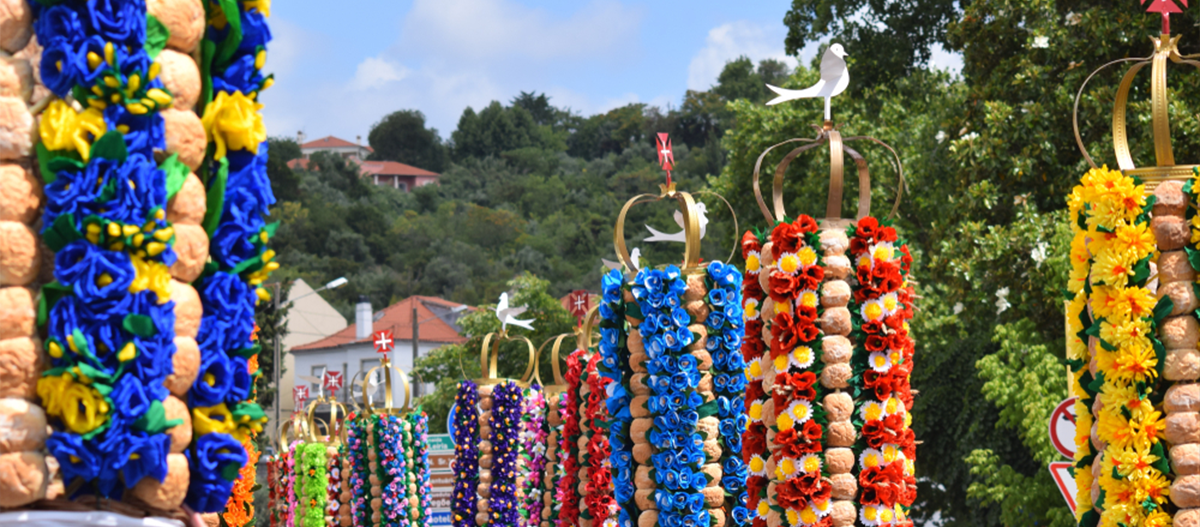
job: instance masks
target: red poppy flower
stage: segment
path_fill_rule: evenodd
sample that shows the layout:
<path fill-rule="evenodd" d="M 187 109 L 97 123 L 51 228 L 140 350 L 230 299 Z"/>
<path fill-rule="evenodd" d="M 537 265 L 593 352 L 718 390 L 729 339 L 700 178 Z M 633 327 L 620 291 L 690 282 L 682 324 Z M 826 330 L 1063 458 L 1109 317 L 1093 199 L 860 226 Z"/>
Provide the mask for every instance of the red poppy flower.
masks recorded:
<path fill-rule="evenodd" d="M 773 230 L 770 236 L 772 247 L 773 258 L 777 260 L 784 252 L 795 252 L 802 241 L 802 233 L 791 224 L 785 223 L 779 223 Z"/>
<path fill-rule="evenodd" d="M 877 240 L 881 242 L 894 242 L 898 241 L 898 237 L 895 228 L 890 226 L 880 227 L 876 235 Z"/>
<path fill-rule="evenodd" d="M 888 346 L 888 339 L 876 334 L 870 334 L 865 340 L 864 345 L 867 351 L 874 352 L 878 352 L 886 350 Z"/>
<path fill-rule="evenodd" d="M 816 232 L 818 228 L 818 223 L 810 216 L 806 215 L 802 215 L 794 220 L 793 224 L 800 232 L 807 233 L 811 233 Z"/>
<path fill-rule="evenodd" d="M 868 242 L 865 240 L 856 236 L 850 240 L 849 249 L 851 255 L 858 255 L 867 251 L 868 247 Z"/>
<path fill-rule="evenodd" d="M 757 274 L 746 273 L 743 277 L 743 296 L 747 299 L 753 298 L 761 300 L 763 298 L 764 294 Z"/>
<path fill-rule="evenodd" d="M 878 220 L 873 217 L 868 216 L 859 220 L 856 229 L 856 236 L 862 238 L 869 240 L 873 239 L 879 227 Z"/>
<path fill-rule="evenodd" d="M 798 486 L 796 479 L 790 479 L 775 486 L 776 492 L 776 500 L 778 505 L 786 509 L 799 510 L 807 505 L 808 495 L 804 490 Z"/>
<path fill-rule="evenodd" d="M 776 302 L 781 302 L 790 301 L 794 296 L 800 282 L 795 276 L 779 271 L 773 271 L 768 280 L 769 296 Z"/>
<path fill-rule="evenodd" d="M 823 434 L 823 430 L 821 426 L 813 420 L 806 421 L 802 428 L 803 438 L 810 442 L 817 442 L 821 440 Z"/>
<path fill-rule="evenodd" d="M 905 272 L 909 272 L 913 259 L 910 253 L 907 245 L 902 245 L 900 249 L 902 254 L 901 259 L 902 266 Z"/>
<path fill-rule="evenodd" d="M 858 267 L 856 270 L 856 277 L 861 287 L 868 287 L 873 285 L 873 277 L 871 268 L 865 267 Z"/>
<path fill-rule="evenodd" d="M 804 342 L 813 342 L 819 335 L 819 331 L 815 325 L 811 323 L 798 325 L 796 329 L 799 338 Z"/>
<path fill-rule="evenodd" d="M 824 267 L 817 265 L 812 265 L 802 268 L 801 273 L 805 276 L 812 277 L 818 282 L 822 282 L 825 276 Z"/>
<path fill-rule="evenodd" d="M 800 275 L 796 277 L 797 290 L 818 290 L 821 281 L 810 276 Z"/>
<path fill-rule="evenodd" d="M 802 321 L 810 324 L 815 322 L 818 315 L 816 308 L 809 306 L 800 306 L 796 308 L 794 317 L 798 323 Z"/>

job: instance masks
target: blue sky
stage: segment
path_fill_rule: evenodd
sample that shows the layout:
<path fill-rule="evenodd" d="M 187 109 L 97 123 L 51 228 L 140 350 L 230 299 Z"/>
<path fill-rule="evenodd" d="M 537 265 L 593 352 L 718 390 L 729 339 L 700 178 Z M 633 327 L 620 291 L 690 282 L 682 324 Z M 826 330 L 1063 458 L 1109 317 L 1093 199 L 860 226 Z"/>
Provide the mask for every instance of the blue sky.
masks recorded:
<path fill-rule="evenodd" d="M 791 0 L 756 0 L 749 2 L 706 0 L 642 2 L 609 0 L 571 2 L 542 0 L 358 0 L 334 3 L 309 0 L 273 2 L 270 22 L 274 38 L 268 49 L 267 71 L 276 73 L 276 84 L 262 95 L 267 130 L 271 136 L 293 136 L 301 130 L 311 139 L 332 134 L 353 141 L 359 134 L 365 140 L 371 125 L 390 112 L 401 109 L 420 109 L 443 137 L 448 137 L 467 105 L 478 109 L 493 100 L 508 101 L 522 90 L 548 93 L 553 104 L 589 115 L 633 102 L 678 106 L 686 89 L 708 89 L 726 61 L 744 54 L 756 60 L 771 57 L 798 63 L 782 53 L 786 29 L 781 22 Z M 806 49 L 801 58 L 807 64 L 815 49 Z"/>

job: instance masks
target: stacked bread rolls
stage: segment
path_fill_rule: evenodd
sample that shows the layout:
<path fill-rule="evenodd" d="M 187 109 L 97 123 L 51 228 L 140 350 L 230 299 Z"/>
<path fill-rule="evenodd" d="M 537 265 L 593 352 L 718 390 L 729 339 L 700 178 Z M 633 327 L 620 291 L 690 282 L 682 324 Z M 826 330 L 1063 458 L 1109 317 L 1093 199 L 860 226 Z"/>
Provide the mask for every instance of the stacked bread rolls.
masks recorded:
<path fill-rule="evenodd" d="M 851 419 L 854 408 L 854 401 L 848 389 L 853 372 L 850 363 L 855 344 L 849 339 L 852 328 L 851 316 L 847 307 L 851 297 L 850 285 L 846 280 L 851 272 L 851 263 L 846 254 L 849 244 L 845 231 L 848 220 L 826 220 L 822 221 L 822 229 L 819 233 L 826 282 L 821 285 L 821 302 L 824 312 L 820 322 L 824 336 L 821 355 L 824 366 L 821 377 L 821 385 L 828 390 L 822 402 L 828 419 L 828 430 L 825 448 L 825 461 L 832 487 L 832 517 L 835 527 L 848 527 L 853 525 L 857 516 L 854 501 L 858 489 L 856 479 L 851 472 L 855 464 L 855 455 L 850 448 L 855 443 L 857 434 Z"/>
<path fill-rule="evenodd" d="M 20 507 L 45 497 L 50 480 L 44 452 L 47 424 L 45 412 L 37 404 L 37 380 L 46 367 L 36 326 L 36 313 L 44 250 L 36 231 L 44 196 L 33 153 L 35 137 L 35 90 L 39 84 L 34 72 L 41 53 L 33 36 L 31 7 L 22 0 L 0 1 L 0 79 L 0 508 Z"/>

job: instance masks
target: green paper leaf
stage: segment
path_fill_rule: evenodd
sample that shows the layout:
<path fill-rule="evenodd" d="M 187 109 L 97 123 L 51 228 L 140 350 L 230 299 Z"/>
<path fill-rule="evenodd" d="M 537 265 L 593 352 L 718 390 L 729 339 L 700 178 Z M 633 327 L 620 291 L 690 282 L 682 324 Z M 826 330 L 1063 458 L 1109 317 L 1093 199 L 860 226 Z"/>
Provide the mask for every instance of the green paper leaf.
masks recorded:
<path fill-rule="evenodd" d="M 1174 308 L 1174 303 L 1170 296 L 1164 295 L 1158 302 L 1155 307 L 1154 310 L 1153 318 L 1156 324 L 1161 323 L 1163 319 L 1170 315 Z"/>
<path fill-rule="evenodd" d="M 227 463 L 221 470 L 221 476 L 227 481 L 236 481 L 238 477 L 238 473 L 241 467 L 234 463 Z M 323 516 L 324 511 L 320 511 Z"/>
<path fill-rule="evenodd" d="M 142 430 L 152 434 L 158 434 L 168 429 L 183 423 L 183 419 L 167 420 L 164 408 L 161 401 L 155 400 L 151 402 L 150 407 L 133 425 L 134 429 Z"/>
<path fill-rule="evenodd" d="M 220 166 L 209 182 L 207 196 L 207 210 L 203 225 L 210 239 L 218 226 L 223 209 L 228 173 L 228 159 L 224 158 L 219 161 Z"/>
<path fill-rule="evenodd" d="M 244 358 L 248 358 L 251 356 L 258 354 L 261 350 L 261 344 L 255 344 L 254 346 L 243 348 L 232 353 L 235 355 Z"/>
<path fill-rule="evenodd" d="M 1185 249 L 1187 253 L 1189 262 L 1194 270 L 1200 271 L 1200 251 L 1196 250 L 1189 246 L 1188 245 Z"/>
<path fill-rule="evenodd" d="M 141 337 L 151 337 L 159 333 L 151 317 L 144 315 L 131 313 L 126 315 L 123 320 L 122 327 L 127 331 Z"/>
<path fill-rule="evenodd" d="M 72 292 L 72 288 L 64 285 L 56 280 L 42 286 L 37 315 L 37 323 L 39 327 L 44 326 L 48 321 L 48 313 L 62 297 Z"/>
<path fill-rule="evenodd" d="M 178 154 L 172 154 L 159 165 L 159 168 L 165 172 L 166 176 L 166 182 L 167 196 L 168 200 L 174 197 L 182 187 L 191 171 L 189 168 L 178 159 Z"/>
<path fill-rule="evenodd" d="M 240 11 L 236 0 L 218 0 L 221 9 L 226 16 L 225 17 L 229 25 L 229 29 L 224 40 L 218 44 L 216 55 L 214 59 L 214 64 L 220 67 L 228 64 L 232 57 L 236 52 L 243 38 L 243 34 L 241 22 Z"/>
<path fill-rule="evenodd" d="M 128 156 L 128 150 L 122 133 L 116 130 L 110 130 L 103 135 L 93 143 L 90 153 L 91 158 L 102 158 L 120 162 L 124 162 Z"/>
<path fill-rule="evenodd" d="M 156 59 L 159 54 L 166 46 L 170 36 L 170 31 L 155 15 L 147 14 L 146 29 L 146 38 L 144 48 L 147 53 L 152 60 Z"/>
<path fill-rule="evenodd" d="M 1135 264 L 1134 269 L 1134 275 L 1130 279 L 1131 284 L 1143 284 L 1150 274 L 1150 255 Z"/>

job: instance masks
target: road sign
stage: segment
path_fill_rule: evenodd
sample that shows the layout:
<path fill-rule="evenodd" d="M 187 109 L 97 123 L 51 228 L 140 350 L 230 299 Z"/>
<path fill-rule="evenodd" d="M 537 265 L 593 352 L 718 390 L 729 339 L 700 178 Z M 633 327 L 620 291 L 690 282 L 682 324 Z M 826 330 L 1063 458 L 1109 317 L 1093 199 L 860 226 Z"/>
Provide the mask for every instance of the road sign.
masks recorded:
<path fill-rule="evenodd" d="M 453 443 L 450 434 L 428 434 L 431 499 L 431 506 L 429 518 L 424 527 L 448 527 L 452 524 L 450 506 L 451 497 L 454 487 L 454 476 L 452 464 L 455 455 Z"/>
<path fill-rule="evenodd" d="M 1051 413 L 1049 423 L 1049 431 L 1052 444 L 1059 453 L 1068 458 L 1073 458 L 1075 453 L 1076 419 L 1074 405 L 1077 399 L 1076 397 L 1070 397 L 1060 403 Z"/>
<path fill-rule="evenodd" d="M 455 417 L 458 409 L 455 401 L 450 408 L 448 413 L 447 422 L 448 437 L 449 437 L 451 449 L 453 449 L 454 445 L 453 439 L 456 433 Z"/>
<path fill-rule="evenodd" d="M 344 382 L 343 373 L 339 371 L 326 371 L 323 376 L 322 383 L 325 389 L 329 394 L 334 395 L 343 386 Z"/>
<path fill-rule="evenodd" d="M 297 410 L 302 408 L 309 397 L 309 389 L 308 385 L 302 385 L 293 387 L 293 392 L 294 406 Z"/>
<path fill-rule="evenodd" d="M 395 344 L 392 331 L 390 330 L 382 330 L 374 333 L 374 345 L 376 353 L 383 353 L 385 354 L 393 350 Z"/>
<path fill-rule="evenodd" d="M 1076 509 L 1076 502 L 1077 486 L 1075 478 L 1071 472 L 1072 462 L 1050 462 L 1049 468 L 1056 483 L 1072 512 Z"/>

